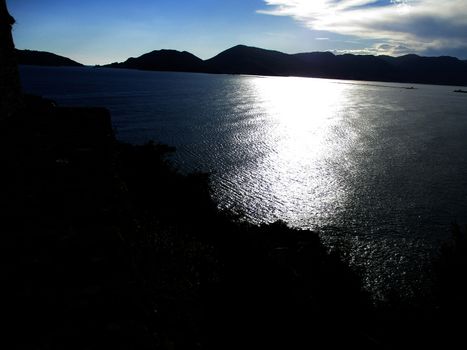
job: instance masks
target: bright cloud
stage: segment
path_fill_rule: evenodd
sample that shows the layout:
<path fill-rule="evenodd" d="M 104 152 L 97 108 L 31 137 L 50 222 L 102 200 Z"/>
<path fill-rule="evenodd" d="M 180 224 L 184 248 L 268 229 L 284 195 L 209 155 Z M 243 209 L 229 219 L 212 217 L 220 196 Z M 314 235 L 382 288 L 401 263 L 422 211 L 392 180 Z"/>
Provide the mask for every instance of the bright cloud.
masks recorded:
<path fill-rule="evenodd" d="M 258 12 L 265 14 L 279 16 L 289 16 L 302 23 L 311 29 L 377 41 L 380 43 L 366 50 L 373 53 L 397 54 L 410 51 L 421 52 L 449 49 L 467 49 L 467 0 L 323 0 L 264 0 L 269 8 Z"/>

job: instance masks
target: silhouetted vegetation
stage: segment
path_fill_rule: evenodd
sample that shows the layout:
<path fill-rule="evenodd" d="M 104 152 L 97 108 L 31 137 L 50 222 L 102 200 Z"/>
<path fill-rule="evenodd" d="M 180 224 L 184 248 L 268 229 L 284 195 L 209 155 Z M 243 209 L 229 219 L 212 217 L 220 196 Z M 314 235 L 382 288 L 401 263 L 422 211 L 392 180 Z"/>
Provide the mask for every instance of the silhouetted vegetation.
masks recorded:
<path fill-rule="evenodd" d="M 339 348 L 343 346 L 357 346 L 361 348 L 389 348 L 398 349 L 422 346 L 426 348 L 452 346 L 458 342 L 464 322 L 457 322 L 466 306 L 466 267 L 467 257 L 465 236 L 455 225 L 453 242 L 445 247 L 436 264 L 439 268 L 433 282 L 433 294 L 427 299 L 428 292 L 406 301 L 394 291 L 383 301 L 375 301 L 361 287 L 360 275 L 345 263 L 338 252 L 328 252 L 315 232 L 291 230 L 282 222 L 259 226 L 243 223 L 217 211 L 208 194 L 208 178 L 201 175 L 185 177 L 175 172 L 164 160 L 165 146 L 149 144 L 141 146 L 120 145 L 120 156 L 123 162 L 130 162 L 123 168 L 136 170 L 124 176 L 130 190 L 134 203 L 149 203 L 149 216 L 141 222 L 151 222 L 157 216 L 157 225 L 146 231 L 145 237 L 154 240 L 154 245 L 143 244 L 147 257 L 141 265 L 146 272 L 146 280 L 151 280 L 156 291 L 162 281 L 151 277 L 158 276 L 173 277 L 183 271 L 183 280 L 190 282 L 179 302 L 168 303 L 163 296 L 158 305 L 172 305 L 165 311 L 181 318 L 173 321 L 173 329 L 185 329 L 184 335 L 168 333 L 174 346 L 183 347 L 194 342 L 205 348 L 236 348 L 246 346 L 301 348 L 316 347 Z M 146 182 L 132 175 L 145 173 Z M 154 263 L 155 256 L 166 257 Z M 173 247 L 169 256 L 166 247 Z M 152 178 L 159 178 L 155 186 Z M 162 241 L 158 232 L 164 232 Z M 185 317 L 192 322 L 187 325 Z"/>
<path fill-rule="evenodd" d="M 453 235 L 451 241 L 447 242 L 442 246 L 439 257 L 435 264 L 435 294 L 440 316 L 444 323 L 443 325 L 446 330 L 455 334 L 462 334 L 464 328 L 466 323 L 463 319 L 467 311 L 467 227 L 463 228 L 457 224 L 453 224 L 452 229 Z"/>
<path fill-rule="evenodd" d="M 8 338 L 18 349 L 86 349 L 103 348 L 126 349 L 159 349 L 266 347 L 300 348 L 357 346 L 361 348 L 395 349 L 452 345 L 461 338 L 463 323 L 455 321 L 466 311 L 466 234 L 455 225 L 453 240 L 444 248 L 436 265 L 433 299 L 403 300 L 395 292 L 384 301 L 376 302 L 363 290 L 359 273 L 348 266 L 338 252 L 329 252 L 316 233 L 291 229 L 282 221 L 270 225 L 254 226 L 218 211 L 209 194 L 209 176 L 205 174 L 181 175 L 166 160 L 173 148 L 153 143 L 137 146 L 116 142 L 112 135 L 109 113 L 103 109 L 56 108 L 52 101 L 25 95 L 26 107 L 19 115 L 2 123 L 0 159 L 4 170 L 1 176 L 1 229 L 3 236 L 4 314 L 9 321 Z"/>
<path fill-rule="evenodd" d="M 109 112 L 101 108 L 59 108 L 53 101 L 20 94 L 10 30 L 13 20 L 6 9 L 5 1 L 0 1 L 0 16 L 6 25 L 2 27 L 1 73 L 6 83 L 2 88 L 2 111 L 9 118 L 0 118 L 0 210 L 2 297 L 2 347 L 9 349 L 193 349 L 281 348 L 294 349 L 355 347 L 361 349 L 452 347 L 462 339 L 466 306 L 466 279 L 467 255 L 465 232 L 454 225 L 452 242 L 444 247 L 437 262 L 434 301 L 409 304 L 394 294 L 377 306 L 362 288 L 359 274 L 347 266 L 338 251 L 329 252 L 316 233 L 291 229 L 283 222 L 259 226 L 250 225 L 218 211 L 209 194 L 209 176 L 205 174 L 180 175 L 165 159 L 171 147 L 152 143 L 136 146 L 119 143 L 114 139 Z"/>
<path fill-rule="evenodd" d="M 338 255 L 328 253 L 315 233 L 291 230 L 281 223 L 258 227 L 236 221 L 218 212 L 210 197 L 208 176 L 204 174 L 180 175 L 168 164 L 164 157 L 171 148 L 155 144 L 136 146 L 117 143 L 112 137 L 109 115 L 104 109 L 56 108 L 53 102 L 26 95 L 26 106 L 20 114 L 2 124 L 1 227 L 4 239 L 3 268 L 6 290 L 5 316 L 10 320 L 8 331 L 16 348 L 65 348 L 69 349 L 100 348 L 228 348 L 244 344 L 316 344 L 321 342 L 342 343 L 331 336 L 339 331 L 356 344 L 366 344 L 366 334 L 352 325 L 351 318 L 369 307 L 369 299 L 361 290 L 358 276 L 342 263 Z"/>
<path fill-rule="evenodd" d="M 236 221 L 217 211 L 209 196 L 207 178 L 202 175 L 182 176 L 166 165 L 161 156 L 164 146 L 150 144 L 142 146 L 120 145 L 121 169 L 131 200 L 137 207 L 144 238 L 139 250 L 145 251 L 140 270 L 145 270 L 145 279 L 153 286 L 156 308 L 166 312 L 165 316 L 175 323 L 169 333 L 185 329 L 185 333 L 171 334 L 171 340 L 177 347 L 197 343 L 208 348 L 236 348 L 240 346 L 292 346 L 324 344 L 332 345 L 355 344 L 361 346 L 372 344 L 361 323 L 357 325 L 352 322 L 356 315 L 367 314 L 371 304 L 368 295 L 362 291 L 359 277 L 342 262 L 338 254 L 329 254 L 314 232 L 292 230 L 280 222 L 270 225 L 254 226 Z M 344 338 L 333 338 L 334 333 L 338 333 Z"/>

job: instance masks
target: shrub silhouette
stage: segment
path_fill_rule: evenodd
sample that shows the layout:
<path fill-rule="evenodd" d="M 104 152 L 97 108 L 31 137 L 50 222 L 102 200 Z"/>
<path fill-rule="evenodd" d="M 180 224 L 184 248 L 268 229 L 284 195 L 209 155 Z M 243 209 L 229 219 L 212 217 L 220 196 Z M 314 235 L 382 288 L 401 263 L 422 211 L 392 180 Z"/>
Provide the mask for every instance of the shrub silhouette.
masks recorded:
<path fill-rule="evenodd" d="M 457 224 L 452 224 L 452 239 L 442 246 L 439 258 L 436 263 L 436 270 L 437 274 L 435 282 L 435 290 L 437 299 L 441 312 L 452 317 L 464 315 L 467 310 L 467 244 L 466 229 Z"/>
<path fill-rule="evenodd" d="M 336 346 L 351 343 L 364 347 L 372 343 L 366 334 L 363 315 L 369 315 L 370 297 L 362 291 L 360 277 L 342 261 L 338 253 L 329 253 L 315 232 L 293 230 L 281 221 L 268 225 L 256 226 L 237 221 L 219 212 L 209 195 L 209 177 L 205 174 L 181 175 L 167 161 L 165 156 L 174 149 L 150 143 L 142 146 L 118 145 L 119 171 L 138 220 L 141 233 L 137 260 L 145 279 L 154 291 L 154 299 L 162 318 L 171 319 L 172 325 L 170 333 L 176 328 L 179 332 L 168 336 L 177 347 L 197 342 L 208 348 L 234 348 L 248 343 L 260 346 L 292 346 L 326 344 Z M 355 323 L 356 317 L 362 322 Z"/>

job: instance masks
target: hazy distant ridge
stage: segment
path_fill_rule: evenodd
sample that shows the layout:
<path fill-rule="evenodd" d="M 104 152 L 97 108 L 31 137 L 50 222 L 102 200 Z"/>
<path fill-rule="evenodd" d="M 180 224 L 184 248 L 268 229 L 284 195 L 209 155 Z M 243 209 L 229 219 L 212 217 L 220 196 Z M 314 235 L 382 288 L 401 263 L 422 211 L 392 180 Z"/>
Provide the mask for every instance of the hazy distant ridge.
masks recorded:
<path fill-rule="evenodd" d="M 65 57 L 57 55 L 52 53 L 40 51 L 26 50 L 16 50 L 17 58 L 19 64 L 24 65 L 52 66 L 83 66 L 82 64 Z"/>
<path fill-rule="evenodd" d="M 453 57 L 423 57 L 412 54 L 399 57 L 343 54 L 339 56 L 329 52 L 319 52 L 292 54 L 239 45 L 222 52 L 214 57 L 205 61 L 185 51 L 166 50 L 154 51 L 136 58 L 130 58 L 122 63 L 114 63 L 106 66 L 114 68 L 126 68 L 161 71 L 202 72 L 208 73 L 241 74 L 280 76 L 294 76 L 365 80 L 389 81 L 411 83 L 423 83 L 455 85 L 467 85 L 467 62 Z"/>

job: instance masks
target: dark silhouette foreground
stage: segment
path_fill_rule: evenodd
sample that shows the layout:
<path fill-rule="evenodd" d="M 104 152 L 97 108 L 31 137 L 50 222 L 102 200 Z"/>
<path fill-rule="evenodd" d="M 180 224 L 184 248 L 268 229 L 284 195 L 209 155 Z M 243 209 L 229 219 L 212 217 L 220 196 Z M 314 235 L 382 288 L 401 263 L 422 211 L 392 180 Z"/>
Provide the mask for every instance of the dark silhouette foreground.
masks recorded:
<path fill-rule="evenodd" d="M 219 213 L 210 198 L 207 178 L 203 175 L 180 175 L 166 163 L 164 156 L 169 148 L 157 145 L 133 146 L 117 143 L 112 135 L 109 113 L 102 109 L 57 108 L 51 101 L 25 95 L 25 108 L 1 128 L 1 160 L 4 170 L 1 180 L 1 230 L 3 237 L 4 313 L 9 321 L 6 340 L 19 349 L 66 349 L 225 348 L 252 345 L 342 344 L 333 335 L 338 331 L 348 342 L 364 346 L 372 343 L 365 330 L 351 325 L 350 319 L 370 306 L 368 296 L 361 291 L 358 276 L 342 263 L 337 255 L 328 253 L 315 233 L 293 231 L 282 224 L 259 227 L 239 223 Z"/>
<path fill-rule="evenodd" d="M 466 257 L 465 238 L 461 230 L 454 230 L 454 240 L 444 249 L 438 264 L 434 301 L 413 300 L 408 303 L 394 295 L 375 305 L 368 294 L 362 290 L 358 272 L 351 270 L 337 252 L 329 253 L 314 232 L 292 230 L 282 223 L 259 226 L 250 225 L 218 212 L 210 198 L 208 177 L 202 174 L 180 175 L 165 160 L 170 147 L 154 144 L 133 146 L 116 142 L 112 133 L 109 113 L 105 109 L 79 108 L 58 108 L 50 101 L 25 95 L 25 108 L 1 127 L 0 161 L 2 165 L 0 227 L 2 234 L 3 315 L 8 321 L 3 342 L 18 349 L 183 349 L 190 348 L 219 349 L 260 347 L 289 348 L 341 348 L 345 346 L 372 349 L 396 349 L 416 347 L 453 346 L 460 338 L 465 324 L 454 317 L 463 315 L 466 309 L 465 286 Z"/>
<path fill-rule="evenodd" d="M 0 3 L 0 120 L 4 119 L 8 119 L 11 115 L 15 113 L 21 104 L 21 91 L 17 64 L 14 52 L 14 45 L 11 30 L 12 26 L 15 22 L 14 18 L 9 14 L 5 0 L 1 0 Z"/>
<path fill-rule="evenodd" d="M 130 146 L 114 140 L 109 111 L 99 108 L 59 108 L 51 101 L 37 97 L 21 95 L 12 53 L 12 41 L 0 41 L 2 65 L 2 118 L 0 122 L 0 210 L 2 298 L 1 307 L 3 320 L 1 346 L 7 349 L 233 349 L 243 348 L 330 349 L 353 348 L 366 349 L 451 348 L 462 340 L 466 307 L 466 241 L 464 232 L 455 226 L 453 242 L 445 247 L 438 263 L 434 307 L 421 301 L 409 305 L 395 295 L 376 307 L 362 289 L 358 273 L 350 269 L 337 252 L 328 252 L 315 232 L 292 230 L 282 223 L 254 227 L 218 212 L 209 195 L 208 177 L 202 174 L 180 175 L 165 159 L 170 147 L 159 145 Z M 1 22 L 2 37 L 11 39 L 11 22 Z M 0 1 L 0 20 L 9 20 L 4 2 Z"/>

